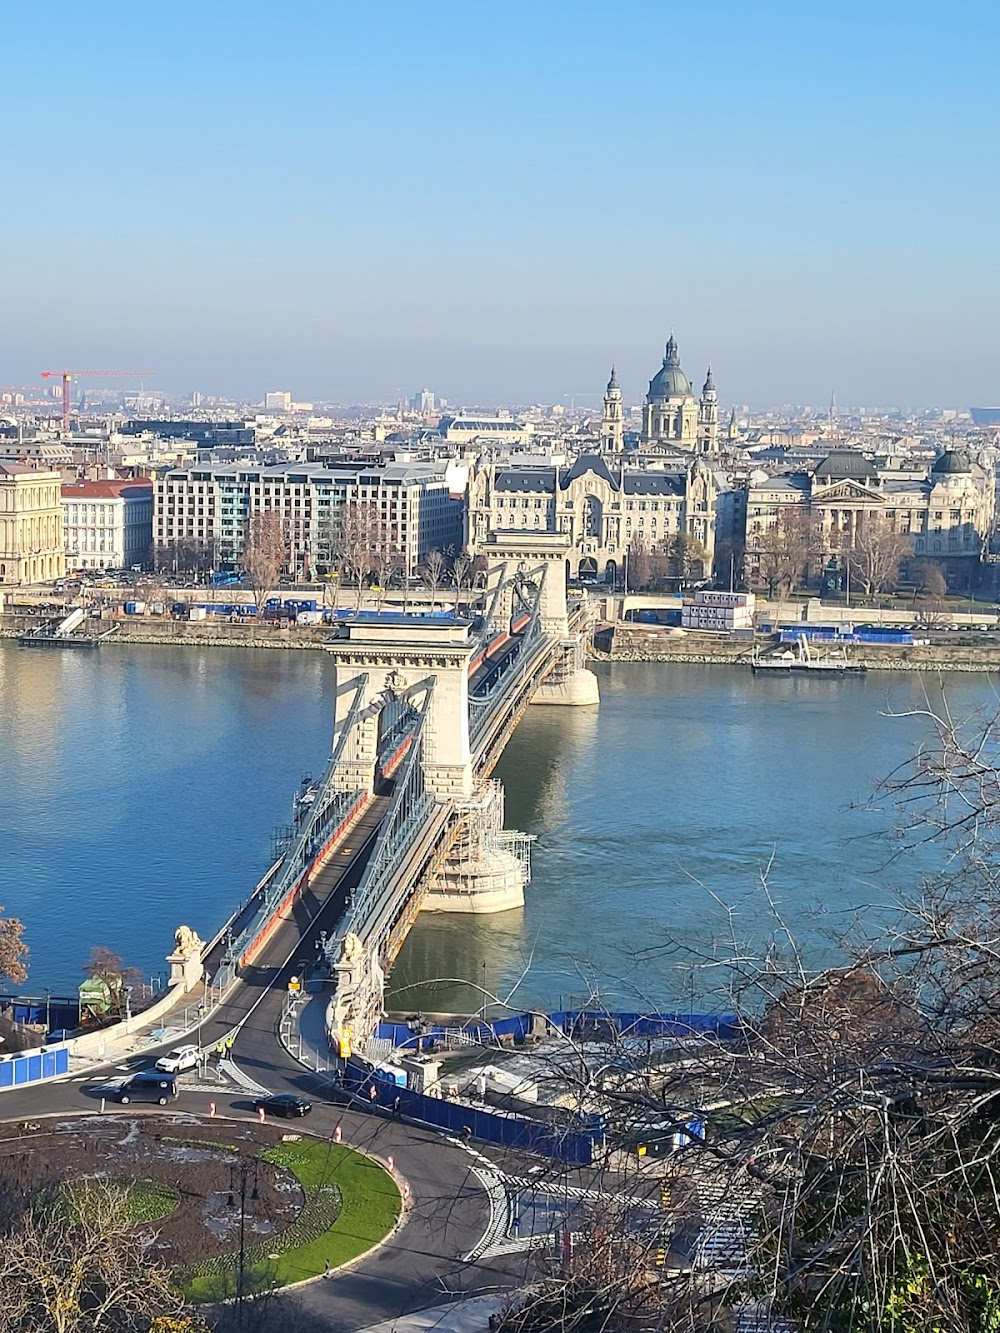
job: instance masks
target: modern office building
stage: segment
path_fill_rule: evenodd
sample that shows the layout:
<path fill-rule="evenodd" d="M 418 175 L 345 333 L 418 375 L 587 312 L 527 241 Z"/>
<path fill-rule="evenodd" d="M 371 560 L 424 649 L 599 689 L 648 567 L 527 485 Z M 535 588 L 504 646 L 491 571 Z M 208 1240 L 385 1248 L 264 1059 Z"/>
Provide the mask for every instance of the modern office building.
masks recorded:
<path fill-rule="evenodd" d="M 157 480 L 155 494 L 154 545 L 162 551 L 173 546 L 196 546 L 218 568 L 239 567 L 249 522 L 256 513 L 273 512 L 280 517 L 287 543 L 286 573 L 307 577 L 336 568 L 338 535 L 346 506 L 356 505 L 368 511 L 377 543 L 397 556 L 400 567 L 413 574 L 431 549 L 460 550 L 464 535 L 464 476 L 443 460 L 439 462 L 308 464 L 287 463 L 264 467 L 231 464 L 170 469 Z"/>
<path fill-rule="evenodd" d="M 63 514 L 60 494 L 61 478 L 59 472 L 39 469 L 22 463 L 0 463 L 0 584 L 17 585 L 48 581 L 62 576 L 65 571 L 63 540 Z"/>
<path fill-rule="evenodd" d="M 117 569 L 146 564 L 149 560 L 153 527 L 153 484 L 148 479 L 83 481 L 62 485 L 62 493 L 65 553 L 67 569 Z"/>

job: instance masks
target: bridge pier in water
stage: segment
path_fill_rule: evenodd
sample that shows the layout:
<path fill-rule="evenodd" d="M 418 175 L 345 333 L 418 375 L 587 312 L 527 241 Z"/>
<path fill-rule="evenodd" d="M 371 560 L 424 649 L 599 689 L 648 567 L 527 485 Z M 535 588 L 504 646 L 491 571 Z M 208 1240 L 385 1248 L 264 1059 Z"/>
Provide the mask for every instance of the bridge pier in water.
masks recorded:
<path fill-rule="evenodd" d="M 342 1052 L 367 1039 L 382 1015 L 385 976 L 419 910 L 470 913 L 499 912 L 522 906 L 529 875 L 529 837 L 503 830 L 503 788 L 489 774 L 529 703 L 598 704 L 597 680 L 585 667 L 586 608 L 567 606 L 565 580 L 567 543 L 559 534 L 494 534 L 488 546 L 490 566 L 480 605 L 466 617 L 428 617 L 392 614 L 348 620 L 328 649 L 337 665 L 334 786 L 377 816 L 377 832 L 365 868 L 325 949 L 338 988 L 327 1012 L 332 1041 Z"/>

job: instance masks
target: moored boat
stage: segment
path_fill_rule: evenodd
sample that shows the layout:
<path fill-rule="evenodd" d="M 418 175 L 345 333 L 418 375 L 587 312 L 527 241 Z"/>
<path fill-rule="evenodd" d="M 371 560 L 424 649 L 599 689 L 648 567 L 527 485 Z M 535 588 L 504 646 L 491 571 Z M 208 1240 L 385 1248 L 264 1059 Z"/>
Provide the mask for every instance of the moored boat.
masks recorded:
<path fill-rule="evenodd" d="M 806 636 L 800 636 L 793 647 L 777 652 L 761 655 L 755 651 L 750 661 L 751 671 L 755 674 L 783 675 L 803 673 L 836 676 L 865 674 L 867 668 L 862 664 L 850 661 L 842 651 L 840 656 L 831 653 L 817 654 L 810 646 Z"/>

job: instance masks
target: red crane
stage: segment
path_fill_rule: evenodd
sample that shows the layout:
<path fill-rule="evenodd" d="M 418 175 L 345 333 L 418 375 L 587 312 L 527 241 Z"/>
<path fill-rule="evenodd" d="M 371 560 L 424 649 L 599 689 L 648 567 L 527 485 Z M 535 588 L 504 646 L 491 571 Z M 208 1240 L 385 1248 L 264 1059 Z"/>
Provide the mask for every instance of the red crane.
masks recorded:
<path fill-rule="evenodd" d="M 68 438 L 70 433 L 70 383 L 73 378 L 83 376 L 110 378 L 145 376 L 154 373 L 148 369 L 138 370 L 103 370 L 75 369 L 73 370 L 48 370 L 41 373 L 41 378 L 60 377 L 62 382 L 62 433 L 64 438 Z"/>

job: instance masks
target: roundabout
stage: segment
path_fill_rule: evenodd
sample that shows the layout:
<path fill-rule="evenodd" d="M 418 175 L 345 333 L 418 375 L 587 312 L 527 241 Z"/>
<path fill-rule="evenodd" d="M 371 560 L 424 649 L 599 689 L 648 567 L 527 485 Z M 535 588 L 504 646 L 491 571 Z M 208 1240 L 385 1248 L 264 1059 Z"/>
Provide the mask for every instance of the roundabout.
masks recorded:
<path fill-rule="evenodd" d="M 0 1125 L 0 1194 L 21 1198 L 52 1190 L 72 1213 L 89 1217 L 108 1209 L 140 1229 L 155 1232 L 154 1251 L 171 1272 L 172 1282 L 192 1302 L 209 1302 L 285 1287 L 334 1270 L 372 1251 L 393 1232 L 400 1218 L 403 1198 L 394 1179 L 371 1155 L 314 1136 L 247 1121 L 121 1114 L 52 1120 L 27 1134 L 12 1124 Z"/>

